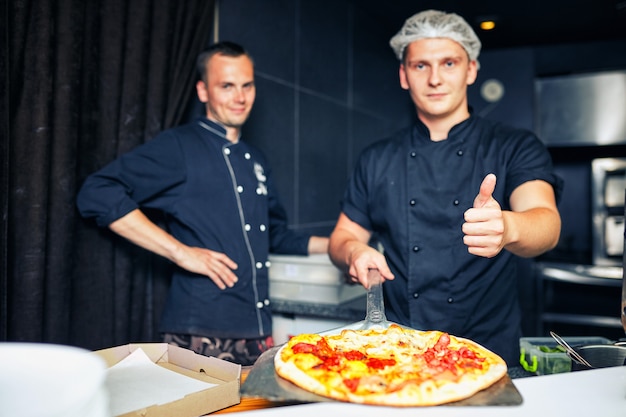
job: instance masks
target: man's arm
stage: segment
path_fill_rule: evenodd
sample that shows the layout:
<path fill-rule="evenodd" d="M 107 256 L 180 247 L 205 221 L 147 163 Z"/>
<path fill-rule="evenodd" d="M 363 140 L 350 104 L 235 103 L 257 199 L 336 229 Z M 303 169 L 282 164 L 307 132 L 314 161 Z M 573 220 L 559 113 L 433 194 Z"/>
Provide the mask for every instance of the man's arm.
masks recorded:
<path fill-rule="evenodd" d="M 237 280 L 236 275 L 231 271 L 237 268 L 237 264 L 224 254 L 206 249 L 187 246 L 148 219 L 139 209 L 136 209 L 110 224 L 109 228 L 116 233 L 141 247 L 166 258 L 182 268 L 192 272 L 207 276 L 220 288 L 233 287 Z"/>
<path fill-rule="evenodd" d="M 555 247 L 558 242 L 561 226 L 561 220 L 557 207 L 553 187 L 547 182 L 540 180 L 526 182 L 515 189 L 510 198 L 511 211 L 502 211 L 498 202 L 491 196 L 495 187 L 496 179 L 493 174 L 489 174 L 483 181 L 473 207 L 465 212 L 465 223 L 462 228 L 464 235 L 464 242 L 468 247 L 469 252 L 478 256 L 491 257 L 497 255 L 503 248 L 521 257 L 532 257 L 537 256 Z"/>
<path fill-rule="evenodd" d="M 367 288 L 367 277 L 369 269 L 378 269 L 383 279 L 393 279 L 394 277 L 387 264 L 384 255 L 367 244 L 371 236 L 371 232 L 365 229 L 358 224 L 349 219 L 344 213 L 341 213 L 334 230 L 330 236 L 329 249 L 329 254 L 333 263 L 349 275 L 353 281 L 359 282 Z"/>
<path fill-rule="evenodd" d="M 328 253 L 329 241 L 329 237 L 317 236 L 311 236 L 308 243 L 308 254 L 317 254 Z"/>

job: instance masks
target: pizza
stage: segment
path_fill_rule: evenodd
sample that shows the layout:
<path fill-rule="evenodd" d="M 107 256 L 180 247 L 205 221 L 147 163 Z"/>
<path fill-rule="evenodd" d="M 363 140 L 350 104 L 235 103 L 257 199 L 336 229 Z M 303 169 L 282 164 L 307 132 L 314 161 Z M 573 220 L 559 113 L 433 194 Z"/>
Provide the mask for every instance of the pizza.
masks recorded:
<path fill-rule="evenodd" d="M 335 335 L 303 334 L 293 337 L 276 352 L 274 366 L 278 376 L 310 392 L 337 400 L 358 403 L 397 406 L 424 406 L 437 405 L 465 399 L 497 382 L 507 373 L 507 366 L 502 358 L 475 342 L 439 331 L 422 331 L 405 328 L 393 323 L 388 329 L 344 330 Z"/>

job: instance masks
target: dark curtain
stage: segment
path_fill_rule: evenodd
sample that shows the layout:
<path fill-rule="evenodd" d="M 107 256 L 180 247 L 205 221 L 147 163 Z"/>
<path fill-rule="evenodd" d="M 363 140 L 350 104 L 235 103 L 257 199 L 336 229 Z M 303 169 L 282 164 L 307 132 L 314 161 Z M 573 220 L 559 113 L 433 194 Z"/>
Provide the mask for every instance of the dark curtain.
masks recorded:
<path fill-rule="evenodd" d="M 160 340 L 156 329 L 168 284 L 169 266 L 166 261 L 136 247 L 90 221 L 81 219 L 76 210 L 75 196 L 85 177 L 123 153 L 152 138 L 160 131 L 180 123 L 195 94 L 195 55 L 210 42 L 215 0 L 22 0 L 3 3 L 2 65 L 3 114 L 2 127 L 2 201 L 0 305 L 0 340 L 69 344 L 94 349 L 131 342 Z M 147 213 L 159 222 L 159 213 Z"/>

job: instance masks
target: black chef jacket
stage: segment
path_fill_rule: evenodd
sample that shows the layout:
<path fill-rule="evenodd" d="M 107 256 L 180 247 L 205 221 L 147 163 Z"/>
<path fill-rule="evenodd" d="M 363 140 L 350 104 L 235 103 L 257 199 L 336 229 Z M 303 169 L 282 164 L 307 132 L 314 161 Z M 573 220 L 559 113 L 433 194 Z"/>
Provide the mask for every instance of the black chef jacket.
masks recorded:
<path fill-rule="evenodd" d="M 538 179 L 546 181 L 560 190 L 560 179 L 553 174 L 551 157 L 541 142 L 530 132 L 512 129 L 477 117 L 472 116 L 451 130 L 447 139 L 439 142 L 431 141 L 428 129 L 421 122 L 365 149 L 360 158 L 345 194 L 341 209 L 352 220 L 373 233 L 382 245 L 386 258 L 395 278 L 384 283 L 385 306 L 390 320 L 418 329 L 446 331 L 456 335 L 473 339 L 498 353 L 511 365 L 519 360 L 520 313 L 517 295 L 516 261 L 514 255 L 505 250 L 492 259 L 470 255 L 463 241 L 462 225 L 464 212 L 471 207 L 485 176 L 492 172 L 498 177 L 494 197 L 504 209 L 509 209 L 509 198 L 514 189 L 525 182 Z"/>

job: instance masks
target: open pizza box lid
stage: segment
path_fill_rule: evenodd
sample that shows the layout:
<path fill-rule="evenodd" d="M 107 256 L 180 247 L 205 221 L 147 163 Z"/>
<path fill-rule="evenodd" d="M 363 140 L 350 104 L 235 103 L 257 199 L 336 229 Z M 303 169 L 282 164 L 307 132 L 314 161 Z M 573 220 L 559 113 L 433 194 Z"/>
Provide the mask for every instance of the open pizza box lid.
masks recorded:
<path fill-rule="evenodd" d="M 104 359 L 108 368 L 106 383 L 110 398 L 110 407 L 113 415 L 127 417 L 163 417 L 167 416 L 188 417 L 203 415 L 240 403 L 240 387 L 241 365 L 236 364 L 212 357 L 201 356 L 190 350 L 163 343 L 141 343 L 126 345 L 95 351 L 94 354 Z"/>

